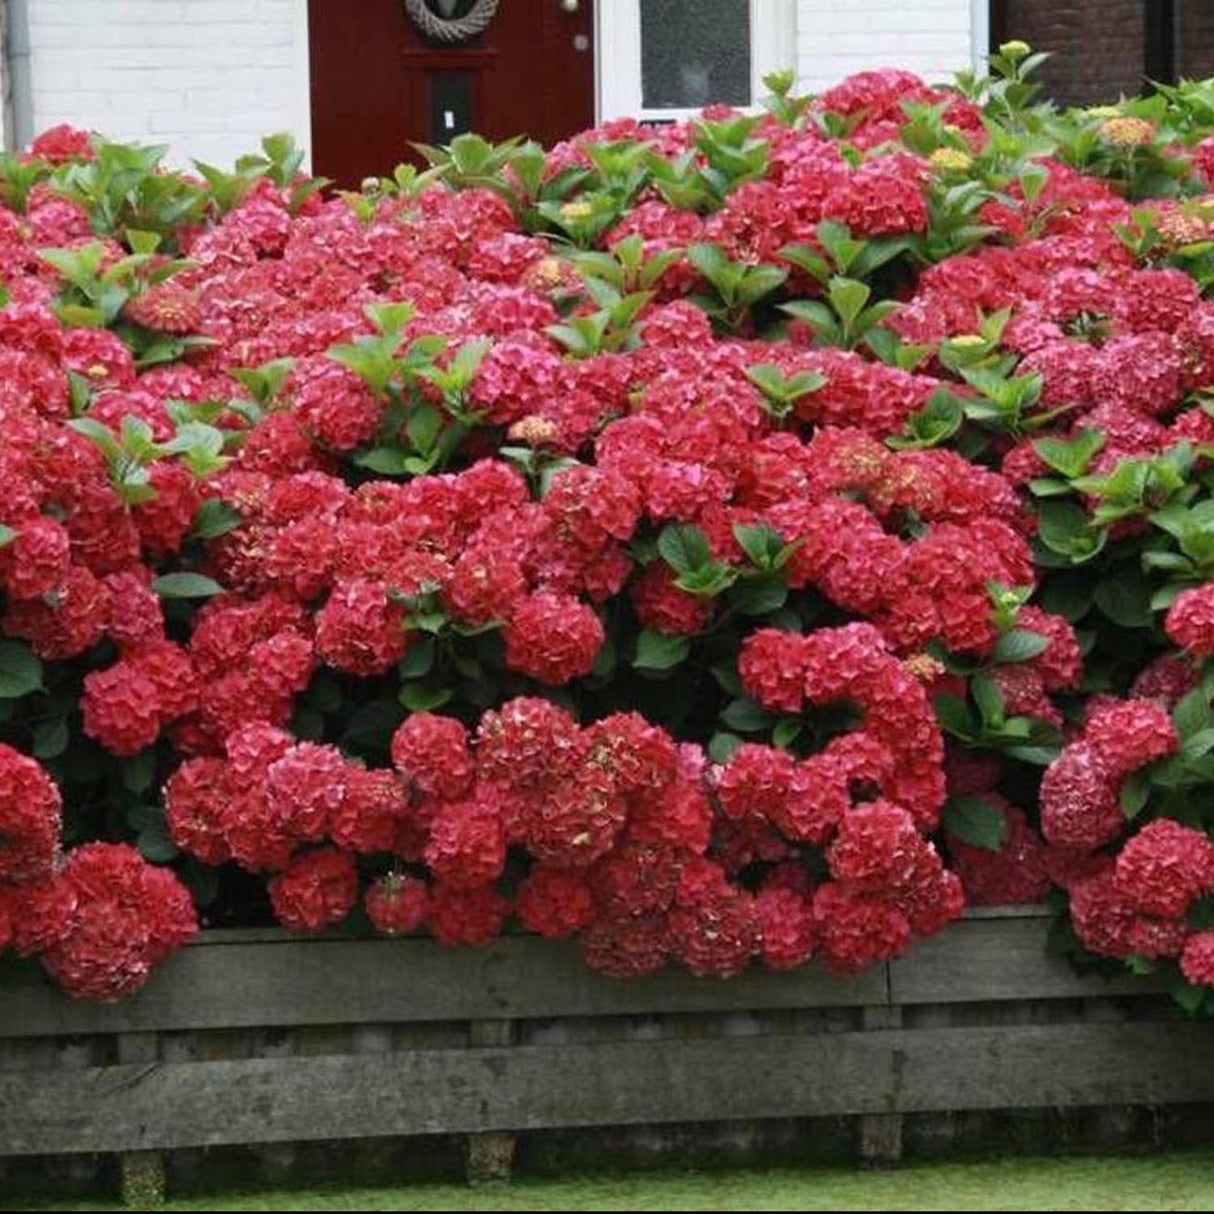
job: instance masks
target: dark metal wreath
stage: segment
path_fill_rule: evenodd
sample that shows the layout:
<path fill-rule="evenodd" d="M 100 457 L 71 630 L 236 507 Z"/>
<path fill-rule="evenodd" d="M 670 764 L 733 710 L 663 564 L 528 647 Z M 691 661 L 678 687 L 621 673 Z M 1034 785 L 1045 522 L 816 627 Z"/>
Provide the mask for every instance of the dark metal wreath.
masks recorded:
<path fill-rule="evenodd" d="M 436 41 L 448 43 L 456 43 L 468 40 L 483 32 L 496 14 L 500 0 L 476 0 L 461 18 L 445 18 L 437 14 L 426 0 L 404 0 L 404 6 L 408 15 L 426 36 Z"/>

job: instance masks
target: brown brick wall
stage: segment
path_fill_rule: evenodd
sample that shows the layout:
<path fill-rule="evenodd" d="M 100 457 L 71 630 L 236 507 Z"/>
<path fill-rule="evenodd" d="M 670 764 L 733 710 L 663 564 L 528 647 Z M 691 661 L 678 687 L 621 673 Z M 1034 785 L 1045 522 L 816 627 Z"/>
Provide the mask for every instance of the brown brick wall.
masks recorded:
<path fill-rule="evenodd" d="M 1192 79 L 1204 79 L 1214 76 L 1214 0 L 1177 0 L 1177 74 Z"/>
<path fill-rule="evenodd" d="M 1048 92 L 1058 103 L 1084 105 L 1115 101 L 1122 92 L 1128 95 L 1141 91 L 1145 37 L 1143 0 L 1005 0 L 1001 36 L 1026 40 L 1034 49 L 1053 53 L 1039 76 Z M 1191 3 L 1191 7 L 1202 9 L 1214 30 L 1214 3 Z"/>

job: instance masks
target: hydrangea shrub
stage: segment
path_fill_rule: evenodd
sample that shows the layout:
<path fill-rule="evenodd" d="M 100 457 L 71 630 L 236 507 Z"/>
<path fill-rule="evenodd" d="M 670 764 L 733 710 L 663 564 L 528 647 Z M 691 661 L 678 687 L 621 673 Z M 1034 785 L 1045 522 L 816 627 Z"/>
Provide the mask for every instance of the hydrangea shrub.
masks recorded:
<path fill-rule="evenodd" d="M 231 171 L 168 172 L 161 154 L 60 127 L 0 163 L 0 473 L 0 946 L 41 962 L 68 994 L 109 1000 L 139 988 L 154 965 L 205 922 L 430 933 L 445 945 L 485 945 L 512 924 L 553 939 L 576 938 L 588 965 L 610 976 L 644 975 L 672 961 L 699 975 L 733 976 L 756 960 L 781 971 L 817 958 L 843 974 L 895 957 L 975 904 L 1056 899 L 1069 910 L 1070 946 L 1089 959 L 1167 972 L 1186 1007 L 1201 1008 L 1214 981 L 1214 676 L 1214 302 L 1214 84 L 1188 83 L 1110 108 L 1062 113 L 1036 98 L 1028 49 L 1009 44 L 986 76 L 935 89 L 904 71 L 865 72 L 812 99 L 775 75 L 763 118 L 718 107 L 671 127 L 616 122 L 551 149 L 466 136 L 356 193 L 326 194 L 288 139 L 273 137 Z"/>

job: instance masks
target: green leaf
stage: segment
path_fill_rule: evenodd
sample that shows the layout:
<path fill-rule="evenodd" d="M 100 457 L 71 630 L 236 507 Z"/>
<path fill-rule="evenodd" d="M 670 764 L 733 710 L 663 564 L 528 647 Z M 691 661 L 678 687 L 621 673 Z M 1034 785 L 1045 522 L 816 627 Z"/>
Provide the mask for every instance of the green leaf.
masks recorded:
<path fill-rule="evenodd" d="M 638 636 L 636 654 L 632 664 L 635 669 L 667 670 L 683 662 L 690 653 L 690 639 L 685 636 L 673 636 L 645 629 Z"/>
<path fill-rule="evenodd" d="M 832 306 L 846 326 L 850 327 L 862 311 L 871 294 L 871 290 L 865 283 L 845 278 L 832 278 L 828 288 L 828 297 Z"/>
<path fill-rule="evenodd" d="M 1070 484 L 1066 481 L 1056 478 L 1038 477 L 1031 479 L 1028 483 L 1028 487 L 1031 493 L 1038 497 L 1050 497 L 1066 495 L 1072 492 Z"/>
<path fill-rule="evenodd" d="M 1016 746 L 1006 748 L 1004 753 L 1011 757 L 1032 765 L 1046 767 L 1056 760 L 1060 752 L 1059 747 L 1043 746 Z"/>
<path fill-rule="evenodd" d="M 411 302 L 407 301 L 386 302 L 366 305 L 363 310 L 375 327 L 381 334 L 397 335 L 403 331 L 416 313 L 416 307 Z"/>
<path fill-rule="evenodd" d="M 1083 475 L 1094 456 L 1105 446 L 1105 436 L 1094 430 L 1083 430 L 1075 439 L 1068 441 L 1052 438 L 1040 438 L 1034 444 L 1037 454 L 1053 469 L 1069 479 Z"/>
<path fill-rule="evenodd" d="M 743 692 L 741 681 L 734 666 L 713 666 L 710 671 L 714 679 L 723 691 L 731 697 L 741 696 Z"/>
<path fill-rule="evenodd" d="M 979 674 L 973 677 L 970 684 L 971 692 L 980 712 L 985 725 L 996 728 L 1003 724 L 1005 717 L 1005 700 L 997 685 L 988 677 Z"/>
<path fill-rule="evenodd" d="M 739 545 L 757 568 L 764 569 L 772 568 L 783 552 L 786 546 L 780 532 L 770 524 L 761 523 L 757 524 L 734 524 L 733 533 Z"/>
<path fill-rule="evenodd" d="M 15 699 L 43 688 L 43 668 L 40 660 L 25 643 L 11 640 L 0 641 L 0 700 Z"/>
<path fill-rule="evenodd" d="M 223 593 L 223 587 L 211 578 L 196 573 L 186 572 L 177 572 L 161 576 L 152 583 L 152 587 L 161 597 L 169 599 L 186 599 L 207 598 Z"/>
<path fill-rule="evenodd" d="M 1203 987 L 1191 985 L 1178 973 L 1169 985 L 1169 993 L 1173 1000 L 1189 1015 L 1196 1015 L 1206 1001 L 1208 991 Z"/>
<path fill-rule="evenodd" d="M 156 755 L 154 749 L 147 749 L 138 754 L 121 760 L 121 775 L 123 786 L 133 793 L 142 793 L 151 788 L 156 774 Z"/>
<path fill-rule="evenodd" d="M 83 305 L 60 303 L 55 308 L 55 313 L 64 325 L 74 328 L 103 328 L 106 323 L 106 314 L 102 309 Z"/>
<path fill-rule="evenodd" d="M 980 795 L 969 795 L 949 798 L 942 812 L 941 823 L 945 832 L 962 843 L 992 851 L 999 851 L 1005 844 L 1007 833 L 1007 822 L 1000 808 Z"/>
<path fill-rule="evenodd" d="M 1092 607 L 1094 591 L 1091 579 L 1081 572 L 1062 572 L 1049 574 L 1040 593 L 1040 602 L 1043 610 L 1060 615 L 1073 624 L 1082 619 Z"/>
<path fill-rule="evenodd" d="M 1151 586 L 1137 569 L 1122 567 L 1115 577 L 1105 579 L 1096 586 L 1094 597 L 1097 608 L 1111 621 L 1125 628 L 1146 628 L 1153 624 L 1153 614 L 1151 608 Z"/>
<path fill-rule="evenodd" d="M 406 680 L 421 678 L 428 674 L 434 665 L 437 650 L 436 639 L 430 635 L 422 635 L 415 638 L 398 667 L 401 678 Z"/>
<path fill-rule="evenodd" d="M 201 504 L 195 514 L 191 535 L 199 539 L 212 539 L 230 532 L 242 524 L 243 518 L 240 512 L 223 500 L 216 498 L 209 498 Z"/>
<path fill-rule="evenodd" d="M 711 560 L 692 571 L 680 574 L 674 582 L 677 587 L 691 594 L 703 597 L 714 597 L 721 593 L 734 583 L 738 577 L 738 571 L 720 561 Z"/>
<path fill-rule="evenodd" d="M 424 454 L 432 450 L 443 425 L 444 419 L 440 411 L 431 406 L 421 404 L 412 411 L 406 424 L 406 432 L 415 449 Z"/>
<path fill-rule="evenodd" d="M 136 846 L 145 859 L 154 864 L 166 864 L 176 859 L 180 852 L 169 836 L 164 825 L 160 824 L 141 831 L 136 840 Z"/>
<path fill-rule="evenodd" d="M 665 527 L 658 538 L 658 551 L 667 564 L 681 574 L 692 573 L 712 560 L 711 549 L 702 531 L 692 524 L 672 523 Z"/>
<path fill-rule="evenodd" d="M 773 719 L 758 703 L 747 697 L 739 697 L 731 702 L 720 714 L 720 719 L 732 729 L 744 733 L 760 732 L 769 728 Z"/>
<path fill-rule="evenodd" d="M 803 731 L 803 723 L 795 718 L 785 718 L 776 724 L 772 732 L 772 745 L 778 748 L 787 749 Z"/>
<path fill-rule="evenodd" d="M 1181 738 L 1184 739 L 1214 724 L 1214 715 L 1207 694 L 1200 686 L 1185 695 L 1177 704 L 1172 714 L 1174 724 Z"/>
<path fill-rule="evenodd" d="M 1120 793 L 1120 803 L 1124 816 L 1129 820 L 1136 818 L 1146 806 L 1151 794 L 1151 783 L 1149 777 L 1142 771 L 1133 774 L 1123 782 Z"/>
<path fill-rule="evenodd" d="M 716 733 L 710 738 L 707 749 L 708 756 L 714 762 L 723 764 L 728 762 L 743 740 L 735 734 L 721 731 Z"/>
<path fill-rule="evenodd" d="M 1087 560 L 1099 552 L 1105 541 L 1105 532 L 1093 530 L 1086 512 L 1074 502 L 1048 498 L 1038 506 L 1038 532 L 1041 542 L 1050 550 L 1069 557 L 1076 562 Z"/>
<path fill-rule="evenodd" d="M 418 683 L 408 683 L 399 694 L 399 703 L 411 712 L 431 711 L 444 705 L 453 697 L 453 691 L 449 689 L 430 688 Z"/>
<path fill-rule="evenodd" d="M 744 580 L 736 585 L 731 596 L 732 602 L 742 614 L 749 616 L 765 615 L 782 607 L 788 599 L 788 587 L 779 577 L 769 576 Z"/>
<path fill-rule="evenodd" d="M 1210 752 L 1214 747 L 1214 727 L 1208 727 L 1199 730 L 1185 738 L 1181 744 L 1179 752 L 1180 756 L 1187 760 L 1197 759 Z"/>
<path fill-rule="evenodd" d="M 1150 607 L 1153 612 L 1169 608 L 1185 589 L 1190 588 L 1181 583 L 1174 583 L 1158 590 L 1153 593 L 1150 600 Z"/>
<path fill-rule="evenodd" d="M 92 440 L 100 448 L 107 459 L 114 460 L 122 457 L 123 452 L 114 433 L 105 425 L 89 417 L 77 417 L 68 422 L 69 426 Z"/>
<path fill-rule="evenodd" d="M 66 719 L 62 717 L 41 724 L 33 731 L 32 750 L 35 757 L 41 760 L 55 759 L 64 753 L 69 743 L 69 733 Z"/>
<path fill-rule="evenodd" d="M 993 652 L 993 661 L 1001 664 L 1025 662 L 1043 653 L 1050 645 L 1050 638 L 1039 633 L 1024 628 L 1013 628 L 999 637 Z"/>
<path fill-rule="evenodd" d="M 408 471 L 408 458 L 406 452 L 398 448 L 384 446 L 373 448 L 356 455 L 353 462 L 357 465 L 383 476 L 405 476 Z"/>
<path fill-rule="evenodd" d="M 963 737 L 971 736 L 975 731 L 975 725 L 966 702 L 960 697 L 952 694 L 944 694 L 933 697 L 933 707 L 938 721 L 943 729 L 956 736 Z"/>
<path fill-rule="evenodd" d="M 612 637 L 608 635 L 598 652 L 591 673 L 592 678 L 600 680 L 606 680 L 614 673 L 618 660 L 618 654 L 616 645 Z"/>
<path fill-rule="evenodd" d="M 179 871 L 178 875 L 189 891 L 192 899 L 197 907 L 206 907 L 213 903 L 219 894 L 219 883 L 218 872 L 214 867 L 203 864 L 189 856 Z"/>

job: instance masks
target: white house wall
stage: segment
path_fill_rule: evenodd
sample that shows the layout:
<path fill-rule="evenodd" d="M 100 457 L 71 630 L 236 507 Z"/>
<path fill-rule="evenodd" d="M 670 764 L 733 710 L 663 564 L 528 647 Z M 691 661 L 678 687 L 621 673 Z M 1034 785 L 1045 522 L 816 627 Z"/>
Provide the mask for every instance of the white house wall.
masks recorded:
<path fill-rule="evenodd" d="M 885 65 L 909 69 L 932 81 L 946 80 L 958 69 L 969 67 L 983 51 L 987 35 L 986 0 L 939 0 L 797 0 L 797 69 L 802 90 L 821 91 L 848 74 Z"/>
<path fill-rule="evenodd" d="M 26 0 L 30 64 L 29 130 L 38 131 L 63 122 L 101 131 L 114 138 L 169 143 L 177 164 L 196 158 L 227 165 L 244 152 L 256 149 L 261 134 L 288 129 L 305 143 L 310 139 L 307 88 L 306 0 Z"/>
<path fill-rule="evenodd" d="M 8 0 L 9 6 L 24 4 L 28 35 L 29 87 L 18 125 L 27 133 L 65 122 L 103 131 L 116 138 L 169 143 L 177 164 L 194 157 L 227 165 L 269 131 L 290 130 L 305 146 L 310 140 L 306 0 Z M 985 40 L 985 0 L 782 0 L 794 8 L 789 56 L 804 89 L 821 90 L 850 72 L 883 65 L 901 66 L 937 80 L 970 63 Z M 601 0 L 608 21 L 613 0 Z M 348 0 L 353 20 L 359 0 Z"/>

